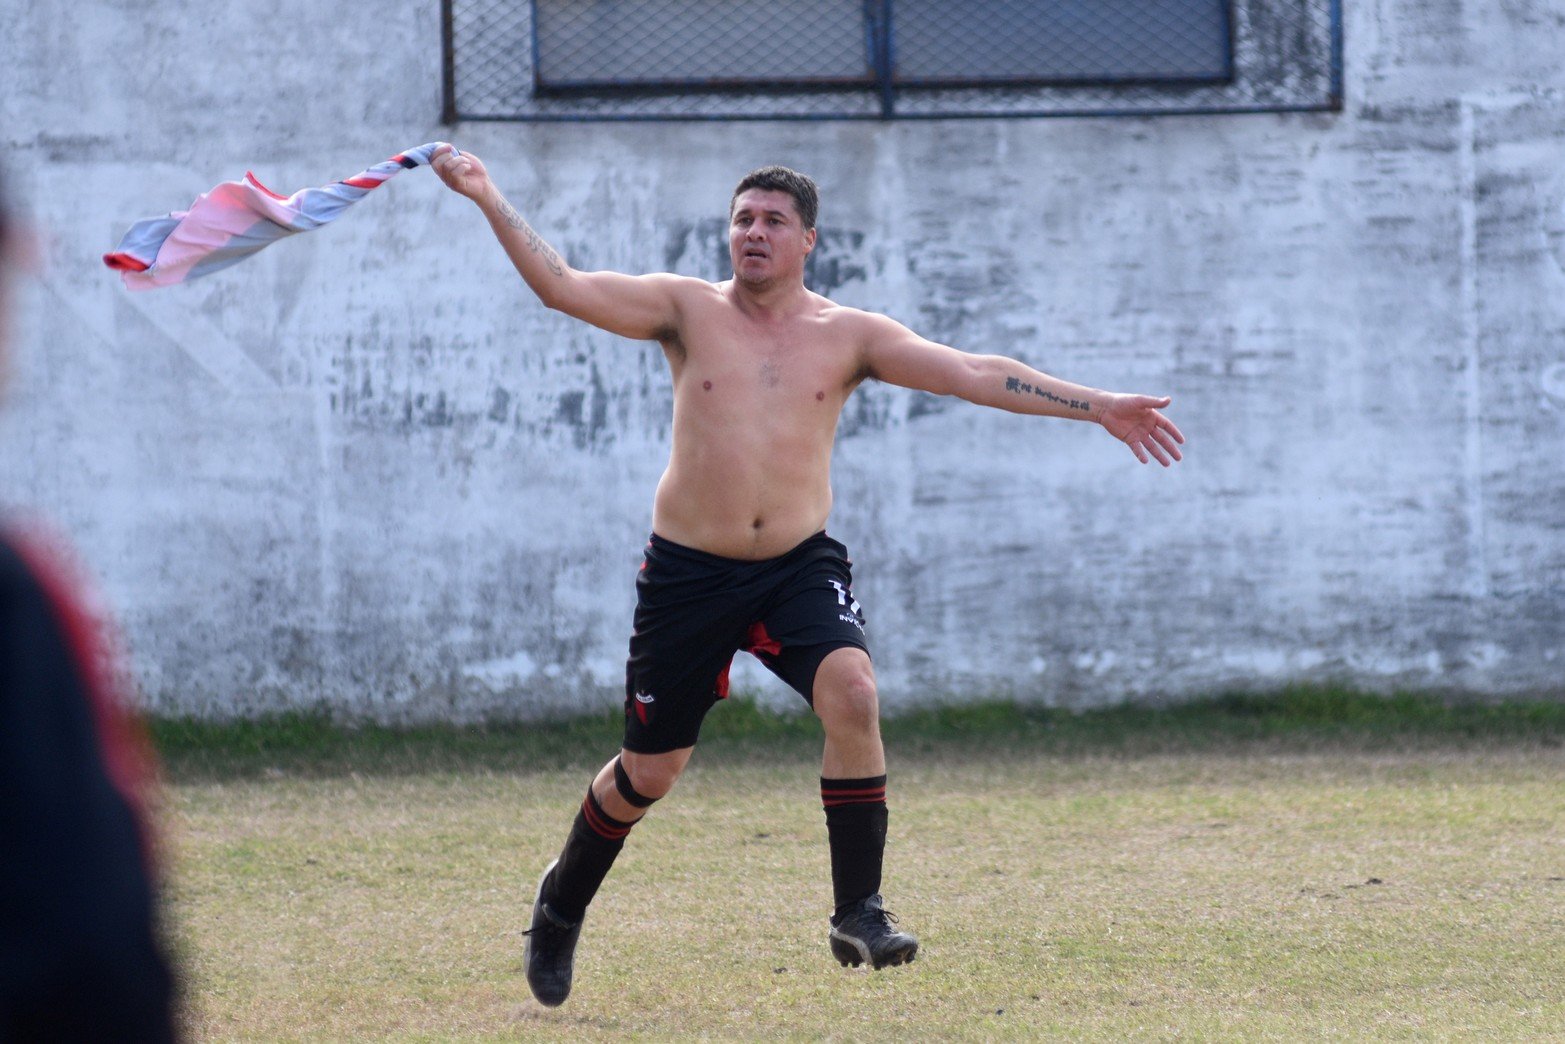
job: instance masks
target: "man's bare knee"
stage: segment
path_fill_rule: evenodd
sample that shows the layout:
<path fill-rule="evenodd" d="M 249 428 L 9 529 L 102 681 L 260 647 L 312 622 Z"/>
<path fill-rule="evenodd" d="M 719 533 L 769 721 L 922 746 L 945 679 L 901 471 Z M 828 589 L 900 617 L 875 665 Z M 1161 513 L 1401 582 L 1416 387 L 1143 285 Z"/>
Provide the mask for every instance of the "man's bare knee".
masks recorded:
<path fill-rule="evenodd" d="M 660 754 L 640 754 L 626 750 L 620 754 L 621 763 L 636 792 L 654 800 L 663 798 L 670 792 L 689 760 L 690 748 Z"/>
<path fill-rule="evenodd" d="M 866 656 L 860 662 L 850 660 L 842 663 L 827 677 L 820 679 L 815 696 L 815 710 L 828 730 L 867 731 L 878 727 L 878 693 L 873 671 Z"/>

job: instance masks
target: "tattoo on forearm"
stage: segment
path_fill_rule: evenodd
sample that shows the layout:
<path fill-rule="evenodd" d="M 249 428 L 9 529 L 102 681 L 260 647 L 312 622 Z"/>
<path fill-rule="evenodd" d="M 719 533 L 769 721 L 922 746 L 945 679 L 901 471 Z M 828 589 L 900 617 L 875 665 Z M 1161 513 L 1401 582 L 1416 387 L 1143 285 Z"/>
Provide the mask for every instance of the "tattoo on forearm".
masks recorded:
<path fill-rule="evenodd" d="M 530 248 L 536 253 L 540 254 L 551 272 L 557 276 L 563 275 L 563 265 L 558 255 L 551 246 L 547 243 L 530 227 L 524 225 L 523 232 Z"/>
<path fill-rule="evenodd" d="M 507 200 L 500 198 L 498 208 L 510 226 L 519 229 L 528 228 L 527 223 Z"/>
<path fill-rule="evenodd" d="M 1036 387 L 1015 377 L 1007 377 L 1005 383 L 1006 390 L 1022 395 L 1034 395 L 1047 401 L 1062 405 L 1068 409 L 1090 412 L 1090 404 L 1081 400 L 1064 398 L 1056 395 L 1040 387 Z"/>
<path fill-rule="evenodd" d="M 511 227 L 521 231 L 528 246 L 533 252 L 540 255 L 551 272 L 558 277 L 564 274 L 563 263 L 554 249 L 535 232 L 508 201 L 502 198 L 499 202 L 498 207 L 507 224 Z"/>

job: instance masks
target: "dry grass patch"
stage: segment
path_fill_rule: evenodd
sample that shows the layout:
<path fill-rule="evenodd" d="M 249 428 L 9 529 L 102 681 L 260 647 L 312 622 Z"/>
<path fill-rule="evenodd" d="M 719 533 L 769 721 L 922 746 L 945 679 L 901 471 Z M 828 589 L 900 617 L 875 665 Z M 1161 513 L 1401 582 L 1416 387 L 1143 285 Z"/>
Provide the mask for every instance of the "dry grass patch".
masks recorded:
<path fill-rule="evenodd" d="M 1463 1037 L 1477 1039 L 1565 1038 L 1565 759 L 1555 747 L 1522 745 L 1400 752 L 1223 750 L 1124 756 L 892 752 L 892 840 L 888 856 L 887 900 L 925 944 L 915 965 L 878 973 L 838 968 L 824 945 L 830 879 L 814 763 L 799 757 L 703 758 L 636 833 L 586 923 L 573 998 L 559 1010 L 531 1001 L 520 971 L 521 938 L 537 873 L 558 848 L 587 778 L 582 769 L 195 780 L 171 787 L 172 923 L 188 970 L 191 1025 L 199 1039 L 501 1040 L 569 1037 L 836 1039 L 1166 1038 Z"/>

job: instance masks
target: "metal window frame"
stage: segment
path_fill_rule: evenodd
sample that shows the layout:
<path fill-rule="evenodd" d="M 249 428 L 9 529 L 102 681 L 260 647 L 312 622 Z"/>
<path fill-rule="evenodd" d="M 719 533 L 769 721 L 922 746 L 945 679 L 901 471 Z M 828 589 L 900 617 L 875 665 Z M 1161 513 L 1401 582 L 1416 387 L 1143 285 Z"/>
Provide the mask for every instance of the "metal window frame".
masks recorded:
<path fill-rule="evenodd" d="M 776 120 L 1004 119 L 1094 116 L 1110 117 L 1342 111 L 1344 100 L 1342 0 L 1329 0 L 1329 90 L 1323 102 L 1298 104 L 1250 103 L 1153 107 L 1109 107 L 990 111 L 978 109 L 931 112 L 899 112 L 898 95 L 937 90 L 1074 89 L 1087 88 L 1177 90 L 1232 85 L 1239 75 L 1236 58 L 1234 0 L 1222 4 L 1225 77 L 978 78 L 899 78 L 895 73 L 894 0 L 863 0 L 870 74 L 863 78 L 773 80 L 568 81 L 545 84 L 538 80 L 537 0 L 528 0 L 531 18 L 530 44 L 535 96 L 551 98 L 610 98 L 734 93 L 787 95 L 860 90 L 878 95 L 879 113 L 709 113 L 705 112 L 464 114 L 458 108 L 455 85 L 454 0 L 441 0 L 442 62 L 442 123 L 474 122 L 714 122 Z"/>

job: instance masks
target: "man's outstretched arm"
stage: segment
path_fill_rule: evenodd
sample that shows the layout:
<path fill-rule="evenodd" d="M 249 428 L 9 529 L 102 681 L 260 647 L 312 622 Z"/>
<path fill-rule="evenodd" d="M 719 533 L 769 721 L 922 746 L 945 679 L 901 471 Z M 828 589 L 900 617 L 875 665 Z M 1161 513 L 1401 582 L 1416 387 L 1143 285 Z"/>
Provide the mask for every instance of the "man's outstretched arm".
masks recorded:
<path fill-rule="evenodd" d="M 1126 444 L 1143 464 L 1153 458 L 1166 467 L 1183 458 L 1178 446 L 1185 441 L 1181 431 L 1159 411 L 1170 403 L 1170 398 L 1112 393 L 1064 381 L 1003 356 L 970 354 L 924 339 L 886 316 L 866 314 L 866 334 L 863 351 L 866 375 L 884 382 L 943 395 L 954 395 L 974 403 L 1020 413 L 1099 422 L 1112 436 Z"/>
<path fill-rule="evenodd" d="M 543 304 L 611 332 L 633 339 L 654 340 L 673 336 L 677 321 L 676 286 L 684 280 L 669 274 L 634 276 L 613 272 L 581 272 L 569 267 L 556 250 L 538 235 L 493 184 L 482 162 L 475 156 L 443 147 L 435 152 L 432 167 L 447 186 L 478 205 L 516 269 Z"/>

